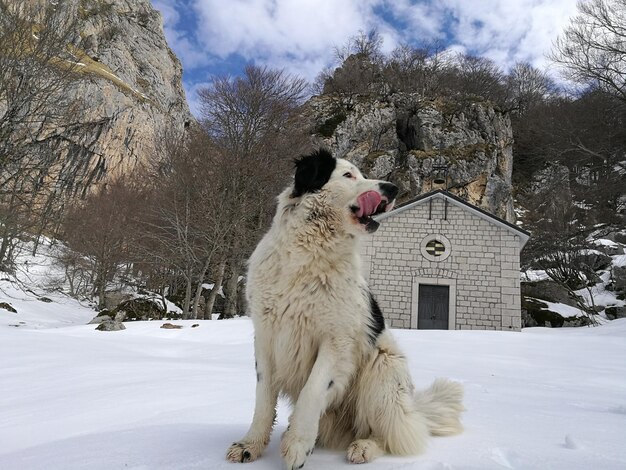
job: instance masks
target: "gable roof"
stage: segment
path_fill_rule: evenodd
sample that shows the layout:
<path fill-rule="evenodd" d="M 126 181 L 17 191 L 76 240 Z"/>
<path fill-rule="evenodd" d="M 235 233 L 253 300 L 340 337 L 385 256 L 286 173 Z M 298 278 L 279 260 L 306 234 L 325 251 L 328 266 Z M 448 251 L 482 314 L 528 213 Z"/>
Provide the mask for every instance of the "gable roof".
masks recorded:
<path fill-rule="evenodd" d="M 391 217 L 432 199 L 437 198 L 447 200 L 454 205 L 475 215 L 520 237 L 521 243 L 520 249 L 524 246 L 530 237 L 530 232 L 523 229 L 480 208 L 457 196 L 445 190 L 439 189 L 422 194 L 410 200 L 405 202 L 389 212 L 376 216 L 376 220 L 382 220 Z"/>

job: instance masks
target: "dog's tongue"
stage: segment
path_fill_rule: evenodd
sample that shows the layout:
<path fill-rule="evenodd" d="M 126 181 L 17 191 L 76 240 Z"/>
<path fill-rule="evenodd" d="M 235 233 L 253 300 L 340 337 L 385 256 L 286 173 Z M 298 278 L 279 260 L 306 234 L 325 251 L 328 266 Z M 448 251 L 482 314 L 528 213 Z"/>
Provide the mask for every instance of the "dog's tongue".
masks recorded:
<path fill-rule="evenodd" d="M 356 213 L 357 217 L 368 216 L 374 214 L 382 199 L 380 194 L 378 192 L 370 190 L 358 196 L 357 201 L 359 205 L 359 209 Z"/>

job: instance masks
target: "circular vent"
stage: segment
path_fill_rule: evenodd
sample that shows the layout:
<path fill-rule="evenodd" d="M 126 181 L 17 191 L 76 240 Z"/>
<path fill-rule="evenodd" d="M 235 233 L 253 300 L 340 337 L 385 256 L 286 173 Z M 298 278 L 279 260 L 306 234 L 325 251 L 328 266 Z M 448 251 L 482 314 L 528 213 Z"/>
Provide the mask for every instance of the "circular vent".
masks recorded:
<path fill-rule="evenodd" d="M 430 241 L 426 244 L 426 252 L 432 256 L 438 257 L 444 254 L 445 252 L 445 245 L 441 242 L 440 241 L 435 239 Z"/>
<path fill-rule="evenodd" d="M 447 237 L 440 233 L 427 236 L 420 242 L 420 251 L 423 256 L 430 261 L 439 262 L 446 260 L 451 252 L 451 244 Z"/>

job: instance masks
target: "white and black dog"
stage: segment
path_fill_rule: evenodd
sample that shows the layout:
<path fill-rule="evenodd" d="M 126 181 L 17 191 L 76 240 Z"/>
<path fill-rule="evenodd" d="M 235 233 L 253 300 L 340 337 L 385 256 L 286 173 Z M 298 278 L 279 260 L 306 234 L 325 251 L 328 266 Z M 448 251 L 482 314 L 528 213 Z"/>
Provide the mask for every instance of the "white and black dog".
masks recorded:
<path fill-rule="evenodd" d="M 385 325 L 383 316 L 362 275 L 358 246 L 359 237 L 377 229 L 379 224 L 371 217 L 392 208 L 398 189 L 389 182 L 365 179 L 354 165 L 322 150 L 297 160 L 294 183 L 278 196 L 278 208 L 271 227 L 250 257 L 247 281 L 247 300 L 254 325 L 257 380 L 255 413 L 248 433 L 227 450 L 227 459 L 233 462 L 248 462 L 257 459 L 268 444 L 276 415 L 277 396 L 282 393 L 294 404 L 288 428 L 282 437 L 281 452 L 288 469 L 300 469 L 315 446 L 347 449 L 347 459 L 354 463 L 368 462 L 385 452 L 402 455 L 417 454 L 423 450 L 429 435 L 451 435 L 461 432 L 462 385 L 439 378 L 427 391 L 415 392 L 405 358 Z"/>

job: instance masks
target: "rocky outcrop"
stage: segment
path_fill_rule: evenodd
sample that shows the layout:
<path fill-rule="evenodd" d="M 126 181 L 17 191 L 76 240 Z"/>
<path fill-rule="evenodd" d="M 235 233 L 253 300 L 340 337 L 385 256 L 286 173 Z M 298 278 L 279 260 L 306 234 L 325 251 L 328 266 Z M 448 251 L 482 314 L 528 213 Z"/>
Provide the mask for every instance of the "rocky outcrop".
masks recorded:
<path fill-rule="evenodd" d="M 62 156 L 61 165 L 72 166 L 73 173 L 84 182 L 96 181 L 132 171 L 140 163 L 146 163 L 154 156 L 165 129 L 183 130 L 192 120 L 182 86 L 182 66 L 167 44 L 163 30 L 163 21 L 160 13 L 153 8 L 149 0 L 75 0 L 58 4 L 80 20 L 78 33 L 82 39 L 78 46 L 71 49 L 71 59 L 75 60 L 78 79 L 68 85 L 63 97 L 70 105 L 71 114 L 67 125 L 55 126 L 42 136 L 41 143 Z"/>
<path fill-rule="evenodd" d="M 304 113 L 317 144 L 329 147 L 335 155 L 352 161 L 369 177 L 388 178 L 401 188 L 400 201 L 431 190 L 446 186 L 449 190 L 476 205 L 509 221 L 514 221 L 511 177 L 512 173 L 512 130 L 509 117 L 484 101 L 443 98 L 428 101 L 416 94 L 399 93 L 385 99 L 376 99 L 372 97 L 349 97 L 330 94 L 313 97 L 305 106 Z M 442 163 L 448 166 L 446 184 L 436 185 L 434 166 Z"/>

